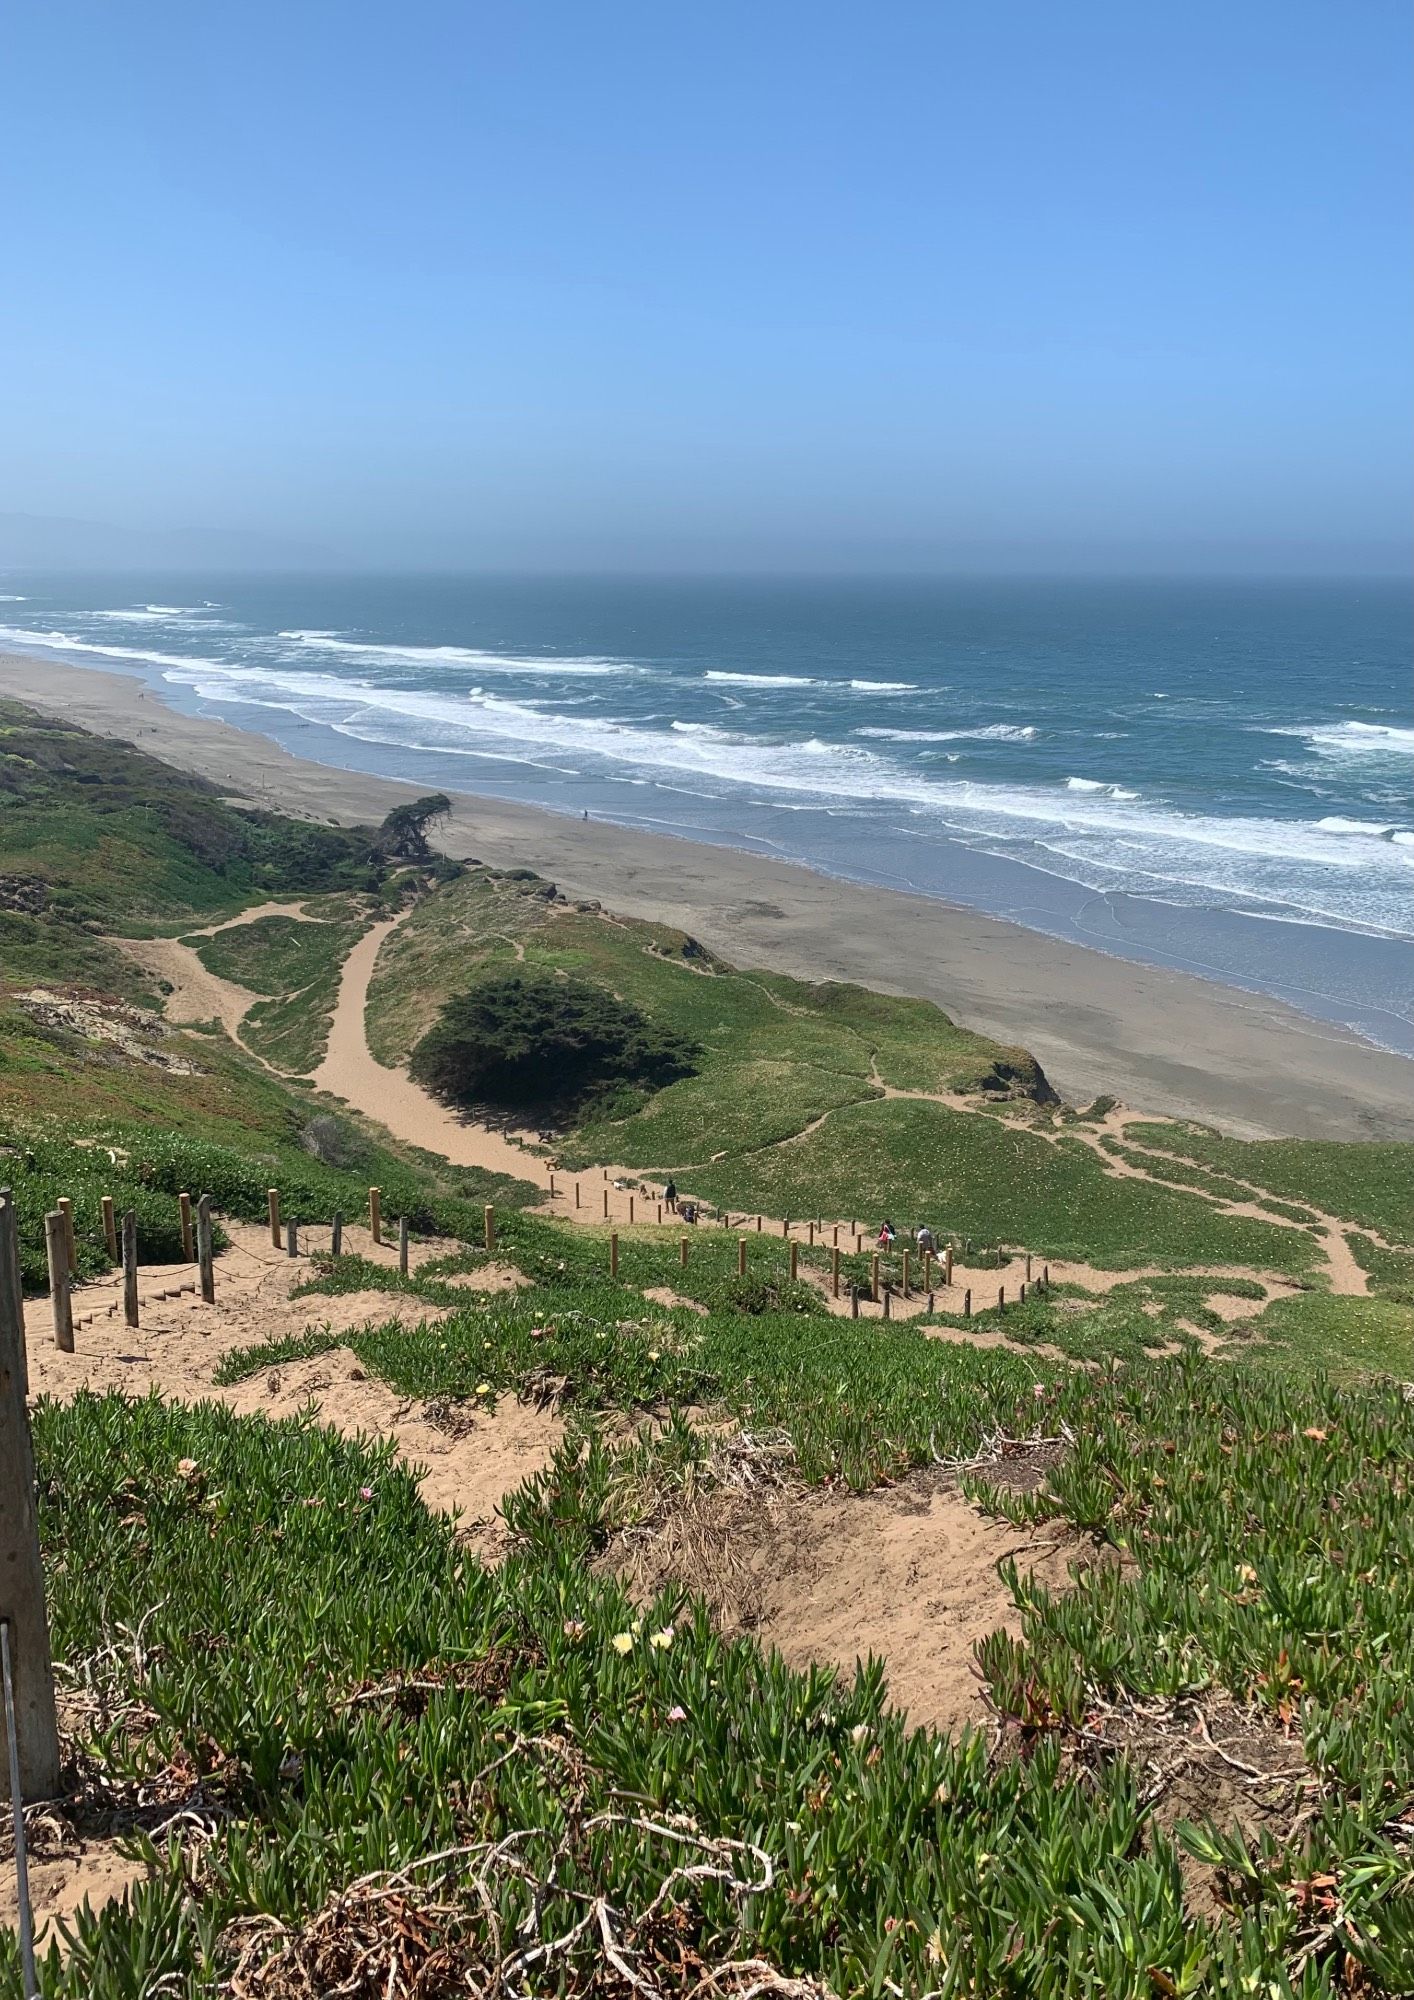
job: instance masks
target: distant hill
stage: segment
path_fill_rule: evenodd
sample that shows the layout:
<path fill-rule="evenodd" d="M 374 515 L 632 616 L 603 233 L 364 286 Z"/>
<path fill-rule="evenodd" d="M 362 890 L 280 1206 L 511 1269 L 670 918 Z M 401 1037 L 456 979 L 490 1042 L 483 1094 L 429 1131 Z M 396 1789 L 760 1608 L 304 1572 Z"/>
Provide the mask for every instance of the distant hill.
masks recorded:
<path fill-rule="evenodd" d="M 222 569 L 300 569 L 340 567 L 343 559 L 327 547 L 316 543 L 294 544 L 278 537 L 214 528 L 155 530 L 13 512 L 0 512 L 0 570 Z"/>

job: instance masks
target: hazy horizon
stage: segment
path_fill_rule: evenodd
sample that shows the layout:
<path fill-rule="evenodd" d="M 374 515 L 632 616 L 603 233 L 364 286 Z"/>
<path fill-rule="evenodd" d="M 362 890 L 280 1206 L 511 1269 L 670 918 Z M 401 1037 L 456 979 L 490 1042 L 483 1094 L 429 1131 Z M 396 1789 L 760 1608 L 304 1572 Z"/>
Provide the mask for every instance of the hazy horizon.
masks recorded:
<path fill-rule="evenodd" d="M 29 161 L 8 247 L 22 298 L 0 337 L 12 398 L 0 492 L 0 568 L 298 567 L 470 573 L 1399 575 L 1408 572 L 1411 287 L 1404 241 L 1411 17 L 1391 0 L 1348 11 L 1292 0 L 1162 15 L 1103 0 L 1063 15 L 1035 0 L 982 17 L 904 3 L 875 14 L 729 5 L 700 20 L 625 0 L 591 18 L 554 0 L 506 16 L 413 0 L 391 38 L 381 9 L 313 0 L 294 14 L 258 0 L 236 20 L 158 0 L 116 13 L 92 0 L 70 0 L 12 23 L 12 158 Z"/>

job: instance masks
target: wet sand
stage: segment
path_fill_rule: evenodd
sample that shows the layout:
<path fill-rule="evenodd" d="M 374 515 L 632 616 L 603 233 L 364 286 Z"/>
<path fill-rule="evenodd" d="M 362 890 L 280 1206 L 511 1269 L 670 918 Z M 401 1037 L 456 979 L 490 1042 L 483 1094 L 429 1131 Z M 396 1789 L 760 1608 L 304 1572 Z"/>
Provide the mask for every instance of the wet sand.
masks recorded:
<path fill-rule="evenodd" d="M 571 896 L 597 899 L 615 911 L 680 925 L 727 959 L 815 979 L 844 979 L 934 1000 L 964 1026 L 1032 1049 L 1061 1093 L 1079 1103 L 1106 1092 L 1139 1109 L 1204 1120 L 1237 1135 L 1414 1140 L 1414 1064 L 1273 1000 L 1176 972 L 1115 959 L 937 900 L 831 880 L 800 866 L 459 793 L 441 844 L 454 855 L 537 869 Z M 223 721 L 182 716 L 137 678 L 3 654 L 0 658 L 0 690 L 99 732 L 118 735 L 214 781 L 232 797 L 332 822 L 374 821 L 420 788 L 308 762 Z"/>

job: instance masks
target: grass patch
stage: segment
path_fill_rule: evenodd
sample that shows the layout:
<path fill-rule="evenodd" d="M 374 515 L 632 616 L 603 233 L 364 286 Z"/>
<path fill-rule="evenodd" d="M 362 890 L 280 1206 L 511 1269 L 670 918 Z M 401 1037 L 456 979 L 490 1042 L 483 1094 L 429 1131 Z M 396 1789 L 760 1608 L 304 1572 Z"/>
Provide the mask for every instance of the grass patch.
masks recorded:
<path fill-rule="evenodd" d="M 1344 1380 L 1360 1374 L 1391 1374 L 1403 1380 L 1414 1380 L 1414 1305 L 1387 1298 L 1337 1296 L 1312 1291 L 1274 1299 L 1255 1323 L 1255 1341 L 1242 1343 L 1242 1352 L 1255 1363 L 1306 1374 L 1327 1371 Z"/>
<path fill-rule="evenodd" d="M 1286 1201 L 1311 1205 L 1349 1221 L 1362 1223 L 1397 1241 L 1414 1246 L 1414 1144 L 1287 1140 L 1231 1140 L 1195 1123 L 1131 1123 L 1126 1130 L 1129 1138 L 1167 1153 L 1241 1179 Z"/>
<path fill-rule="evenodd" d="M 1039 1255 L 1087 1260 L 1108 1269 L 1143 1263 L 1234 1264 L 1300 1274 L 1319 1261 L 1313 1240 L 1301 1230 L 1216 1213 L 1207 1202 L 1178 1190 L 1108 1176 L 1088 1148 L 1057 1147 L 1019 1125 L 926 1102 L 896 1100 L 847 1106 L 800 1143 L 693 1173 L 691 1193 L 771 1215 L 891 1216 L 901 1228 L 923 1220 L 947 1234 L 1022 1244 Z"/>

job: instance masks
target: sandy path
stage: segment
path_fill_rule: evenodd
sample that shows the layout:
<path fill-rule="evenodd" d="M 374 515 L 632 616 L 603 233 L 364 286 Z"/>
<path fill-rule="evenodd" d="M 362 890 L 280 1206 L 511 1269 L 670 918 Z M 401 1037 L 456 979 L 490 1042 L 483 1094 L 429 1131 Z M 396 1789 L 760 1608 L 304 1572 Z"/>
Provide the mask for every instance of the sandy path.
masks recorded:
<path fill-rule="evenodd" d="M 180 1026 L 218 1020 L 229 1037 L 244 1049 L 239 1030 L 246 1014 L 261 995 L 208 971 L 192 946 L 175 939 L 110 939 L 146 971 L 172 988 L 166 999 L 165 1014 L 170 1023 Z"/>
<path fill-rule="evenodd" d="M 404 1070 L 386 1068 L 374 1059 L 366 1043 L 365 1012 L 368 989 L 381 946 L 404 919 L 400 917 L 374 925 L 355 946 L 345 961 L 325 1058 L 313 1077 L 314 1085 L 385 1126 L 396 1138 L 443 1156 L 453 1164 L 477 1167 L 531 1181 L 548 1189 L 550 1173 L 544 1162 L 487 1128 L 464 1122 L 414 1082 Z"/>

